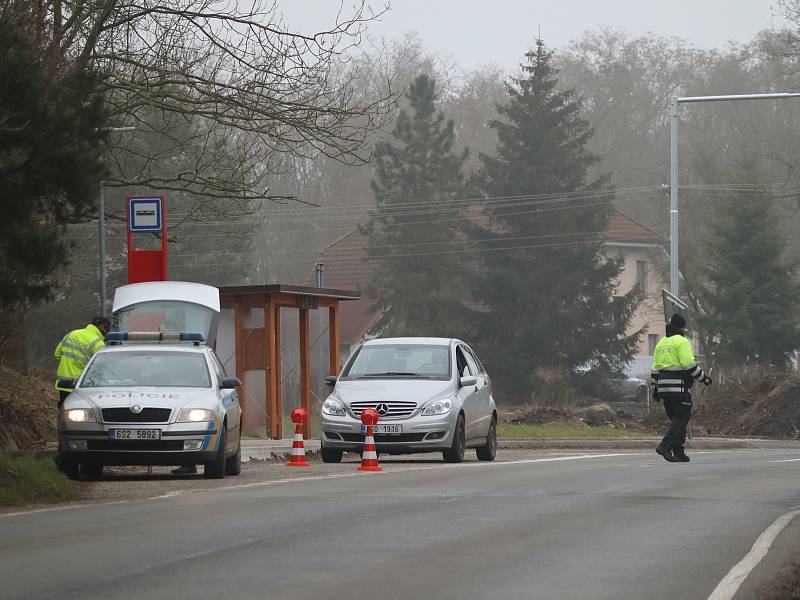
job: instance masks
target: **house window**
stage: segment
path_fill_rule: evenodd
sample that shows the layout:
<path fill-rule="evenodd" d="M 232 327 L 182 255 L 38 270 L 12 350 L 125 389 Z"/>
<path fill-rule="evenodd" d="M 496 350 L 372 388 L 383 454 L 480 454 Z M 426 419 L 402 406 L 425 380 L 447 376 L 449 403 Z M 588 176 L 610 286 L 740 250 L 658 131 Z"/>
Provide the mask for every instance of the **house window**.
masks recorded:
<path fill-rule="evenodd" d="M 642 297 L 645 297 L 647 293 L 647 261 L 643 260 L 636 260 L 636 284 L 638 285 L 642 295 Z"/>
<path fill-rule="evenodd" d="M 654 354 L 655 347 L 658 341 L 658 335 L 654 334 L 648 334 L 648 355 L 653 356 Z"/>

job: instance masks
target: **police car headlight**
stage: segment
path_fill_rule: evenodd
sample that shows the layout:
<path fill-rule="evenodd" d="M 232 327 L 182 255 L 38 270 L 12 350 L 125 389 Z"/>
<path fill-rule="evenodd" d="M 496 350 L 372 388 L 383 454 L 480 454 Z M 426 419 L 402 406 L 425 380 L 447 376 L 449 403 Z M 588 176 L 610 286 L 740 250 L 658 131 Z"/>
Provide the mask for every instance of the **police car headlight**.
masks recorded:
<path fill-rule="evenodd" d="M 452 407 L 452 403 L 450 399 L 440 400 L 431 402 L 421 413 L 422 416 L 430 416 L 443 415 L 449 413 Z"/>
<path fill-rule="evenodd" d="M 189 408 L 183 408 L 180 413 L 177 422 L 196 422 L 213 421 L 216 419 L 213 411 L 207 409 Z"/>
<path fill-rule="evenodd" d="M 93 410 L 89 409 L 69 409 L 64 412 L 65 420 L 71 422 L 79 422 L 83 423 L 90 422 L 96 422 L 95 416 Z"/>
<path fill-rule="evenodd" d="M 322 412 L 325 414 L 335 416 L 345 416 L 346 412 L 340 403 L 335 400 L 328 398 L 325 402 L 322 407 Z"/>

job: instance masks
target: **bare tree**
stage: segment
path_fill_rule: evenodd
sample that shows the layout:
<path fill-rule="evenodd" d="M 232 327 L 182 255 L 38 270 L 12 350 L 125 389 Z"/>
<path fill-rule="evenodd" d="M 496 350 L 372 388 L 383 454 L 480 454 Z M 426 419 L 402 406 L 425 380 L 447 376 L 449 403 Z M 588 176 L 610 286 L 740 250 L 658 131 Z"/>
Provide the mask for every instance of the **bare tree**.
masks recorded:
<path fill-rule="evenodd" d="M 120 136 L 111 149 L 109 185 L 147 187 L 160 190 L 188 192 L 197 198 L 232 201 L 245 211 L 252 202 L 270 198 L 270 179 L 280 154 L 309 157 L 322 155 L 355 165 L 370 160 L 369 135 L 380 126 L 393 97 L 391 93 L 376 97 L 367 89 L 357 87 L 356 75 L 346 68 L 352 49 L 358 45 L 368 23 L 386 10 L 386 6 L 376 13 L 363 0 L 347 12 L 342 2 L 334 22 L 329 29 L 308 34 L 288 30 L 276 2 L 224 0 L 0 0 L 0 18 L 14 22 L 34 36 L 45 53 L 53 78 L 66 69 L 91 69 L 100 71 L 113 123 L 138 127 L 136 136 Z"/>

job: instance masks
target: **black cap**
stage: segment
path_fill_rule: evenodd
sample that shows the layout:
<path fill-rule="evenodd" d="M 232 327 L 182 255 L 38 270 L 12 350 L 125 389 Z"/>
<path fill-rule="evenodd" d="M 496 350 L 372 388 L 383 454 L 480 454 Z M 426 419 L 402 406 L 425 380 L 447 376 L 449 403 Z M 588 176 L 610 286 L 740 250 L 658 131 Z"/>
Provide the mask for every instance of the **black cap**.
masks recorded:
<path fill-rule="evenodd" d="M 97 316 L 92 319 L 91 324 L 99 327 L 99 326 L 103 325 L 107 327 L 110 327 L 110 323 L 108 319 L 105 317 L 101 316 Z"/>
<path fill-rule="evenodd" d="M 670 324 L 674 327 L 680 329 L 685 329 L 686 325 L 686 321 L 681 315 L 677 314 L 673 314 L 670 320 Z"/>

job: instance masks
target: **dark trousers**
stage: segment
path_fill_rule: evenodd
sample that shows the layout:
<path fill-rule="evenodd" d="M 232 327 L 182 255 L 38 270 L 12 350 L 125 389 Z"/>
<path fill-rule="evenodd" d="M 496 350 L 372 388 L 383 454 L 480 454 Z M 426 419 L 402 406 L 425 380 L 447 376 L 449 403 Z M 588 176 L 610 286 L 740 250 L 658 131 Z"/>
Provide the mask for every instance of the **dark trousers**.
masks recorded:
<path fill-rule="evenodd" d="M 67 397 L 71 392 L 69 391 L 58 390 L 60 396 L 58 404 L 57 425 L 57 431 L 60 432 L 62 428 L 63 422 L 62 410 L 64 402 Z M 64 450 L 63 448 L 59 447 L 59 450 Z"/>
<path fill-rule="evenodd" d="M 672 450 L 684 447 L 689 422 L 691 417 L 692 403 L 690 394 L 677 394 L 672 397 L 663 400 L 665 411 L 670 420 L 670 424 L 664 436 L 660 445 L 664 450 Z"/>

